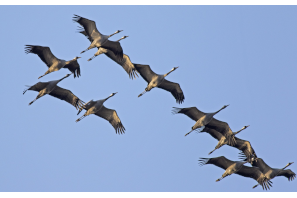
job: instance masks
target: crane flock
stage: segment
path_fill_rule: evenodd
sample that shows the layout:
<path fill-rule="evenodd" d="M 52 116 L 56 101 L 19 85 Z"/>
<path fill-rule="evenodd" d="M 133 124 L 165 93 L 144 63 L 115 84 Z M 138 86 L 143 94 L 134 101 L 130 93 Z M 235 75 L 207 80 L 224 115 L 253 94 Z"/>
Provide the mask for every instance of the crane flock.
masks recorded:
<path fill-rule="evenodd" d="M 216 150 L 220 148 L 224 145 L 228 145 L 241 151 L 239 156 L 242 161 L 232 161 L 223 156 L 211 158 L 199 158 L 200 167 L 206 164 L 212 164 L 226 170 L 221 177 L 215 181 L 217 182 L 228 176 L 235 174 L 252 178 L 258 182 L 253 188 L 261 185 L 263 189 L 270 189 L 272 183 L 270 180 L 277 176 L 286 176 L 290 182 L 297 176 L 294 172 L 286 168 L 294 162 L 288 163 L 284 168 L 280 169 L 272 168 L 265 163 L 262 158 L 258 158 L 249 141 L 241 139 L 235 136 L 240 132 L 246 129 L 249 125 L 245 126 L 237 132 L 233 132 L 228 123 L 215 119 L 214 116 L 219 112 L 230 105 L 225 105 L 220 109 L 213 113 L 205 113 L 194 107 L 183 108 L 173 107 L 172 113 L 177 114 L 179 113 L 184 114 L 196 122 L 193 126 L 191 131 L 185 134 L 185 136 L 189 135 L 193 131 L 209 133 L 211 136 L 219 141 L 214 150 L 210 151 L 208 155 L 212 154 Z M 116 111 L 105 107 L 103 103 L 110 98 L 114 96 L 117 92 L 113 93 L 104 99 L 94 101 L 93 99 L 86 103 L 80 99 L 69 90 L 57 86 L 58 83 L 73 74 L 74 78 L 81 76 L 80 66 L 77 60 L 82 57 L 76 56 L 73 60 L 67 61 L 56 58 L 51 51 L 49 47 L 34 45 L 25 45 L 25 53 L 30 53 L 37 54 L 42 61 L 47 65 L 48 69 L 42 76 L 38 77 L 38 79 L 46 75 L 64 68 L 68 69 L 71 73 L 58 80 L 46 82 L 39 82 L 32 86 L 28 86 L 29 88 L 24 90 L 23 95 L 27 90 L 31 90 L 39 92 L 37 96 L 29 105 L 33 104 L 39 98 L 47 94 L 69 103 L 75 107 L 78 111 L 77 115 L 83 110 L 87 111 L 74 122 L 78 122 L 90 114 L 94 114 L 108 121 L 114 128 L 116 133 L 121 134 L 125 134 L 125 129 Z M 164 78 L 179 67 L 174 67 L 167 73 L 160 75 L 154 73 L 149 65 L 138 64 L 132 63 L 129 56 L 123 53 L 123 50 L 119 41 L 129 36 L 124 36 L 120 39 L 116 41 L 110 41 L 109 38 L 123 31 L 118 29 L 115 33 L 108 35 L 104 35 L 99 32 L 94 21 L 82 17 L 74 14 L 73 20 L 81 25 L 79 32 L 85 36 L 91 43 L 89 47 L 81 52 L 82 53 L 93 48 L 98 49 L 94 56 L 86 61 L 90 61 L 100 54 L 104 54 L 115 62 L 123 67 L 131 79 L 136 79 L 139 74 L 148 84 L 144 91 L 138 97 L 156 87 L 163 89 L 171 93 L 178 104 L 183 103 L 185 99 L 183 91 L 178 83 L 170 82 Z M 245 166 L 248 162 L 252 166 Z"/>

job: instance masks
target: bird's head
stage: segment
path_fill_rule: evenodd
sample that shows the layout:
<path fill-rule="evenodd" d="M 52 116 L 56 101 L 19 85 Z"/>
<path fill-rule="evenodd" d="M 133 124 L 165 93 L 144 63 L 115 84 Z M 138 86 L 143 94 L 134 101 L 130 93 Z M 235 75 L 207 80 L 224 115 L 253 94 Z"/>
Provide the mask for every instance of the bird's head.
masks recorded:
<path fill-rule="evenodd" d="M 118 33 L 122 32 L 124 30 L 117 30 L 115 33 L 117 34 Z"/>
<path fill-rule="evenodd" d="M 66 74 L 64 78 L 70 77 L 69 76 L 73 73 L 69 74 Z"/>
<path fill-rule="evenodd" d="M 124 36 L 120 39 L 125 39 L 126 38 L 130 36 Z"/>
<path fill-rule="evenodd" d="M 175 67 L 171 70 L 173 71 L 177 69 L 179 67 Z"/>
<path fill-rule="evenodd" d="M 112 93 L 110 96 L 110 97 L 115 95 L 115 94 L 119 92 L 114 92 L 116 93 Z"/>
<path fill-rule="evenodd" d="M 225 105 L 221 108 L 223 109 L 229 106 L 230 105 Z"/>
<path fill-rule="evenodd" d="M 77 56 L 73 59 L 75 60 L 80 59 L 78 58 L 82 58 Z"/>

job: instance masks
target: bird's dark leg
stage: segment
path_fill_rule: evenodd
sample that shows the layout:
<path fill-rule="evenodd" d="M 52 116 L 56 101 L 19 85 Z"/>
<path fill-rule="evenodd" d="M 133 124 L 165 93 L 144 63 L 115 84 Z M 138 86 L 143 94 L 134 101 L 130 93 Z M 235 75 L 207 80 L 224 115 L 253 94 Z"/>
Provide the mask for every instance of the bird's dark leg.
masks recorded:
<path fill-rule="evenodd" d="M 79 122 L 81 120 L 85 117 L 87 116 L 83 115 L 83 116 L 79 118 L 74 122 Z"/>
<path fill-rule="evenodd" d="M 217 182 L 223 179 L 224 177 L 222 175 L 222 177 L 216 180 L 216 182 Z"/>
<path fill-rule="evenodd" d="M 94 55 L 94 56 L 88 59 L 87 61 L 90 61 L 96 57 L 96 55 Z"/>
<path fill-rule="evenodd" d="M 147 92 L 147 89 L 145 89 L 146 90 L 137 96 L 139 97 L 143 95 L 143 94 Z"/>

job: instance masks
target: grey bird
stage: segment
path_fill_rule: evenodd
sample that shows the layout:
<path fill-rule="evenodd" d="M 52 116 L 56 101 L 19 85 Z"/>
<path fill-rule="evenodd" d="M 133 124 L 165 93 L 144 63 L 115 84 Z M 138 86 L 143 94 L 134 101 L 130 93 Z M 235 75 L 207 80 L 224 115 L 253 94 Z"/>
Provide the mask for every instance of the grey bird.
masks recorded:
<path fill-rule="evenodd" d="M 81 74 L 80 73 L 80 67 L 77 61 L 77 59 L 82 58 L 76 56 L 75 58 L 69 61 L 67 61 L 60 59 L 56 58 L 52 53 L 49 47 L 40 46 L 34 45 L 26 45 L 25 48 L 25 53 L 30 53 L 37 54 L 43 62 L 47 65 L 48 69 L 45 73 L 45 74 L 39 77 L 38 79 L 52 72 L 60 70 L 62 68 L 66 68 L 74 74 L 74 79 L 77 75 L 78 78 Z"/>
<path fill-rule="evenodd" d="M 163 75 L 159 75 L 153 72 L 150 67 L 149 65 L 134 64 L 134 65 L 136 69 L 147 83 L 148 83 L 147 88 L 146 86 L 145 91 L 138 95 L 138 97 L 142 96 L 145 93 L 156 87 L 163 89 L 167 91 L 171 92 L 171 93 L 179 104 L 183 102 L 185 98 L 182 90 L 181 89 L 179 84 L 171 82 L 164 78 L 179 67 L 175 67 L 172 69 L 167 73 Z"/>
<path fill-rule="evenodd" d="M 111 95 L 104 99 L 95 101 L 91 100 L 80 107 L 78 112 L 77 115 L 84 109 L 86 110 L 86 111 L 83 116 L 82 116 L 75 121 L 78 122 L 87 116 L 91 114 L 94 114 L 105 119 L 110 122 L 110 123 L 114 128 L 116 132 L 116 133 L 120 134 L 125 133 L 125 129 L 121 122 L 121 121 L 118 116 L 116 111 L 115 110 L 106 108 L 103 104 L 103 103 L 111 97 L 115 95 L 117 92 L 116 93 L 112 93 Z"/>
<path fill-rule="evenodd" d="M 120 59 L 124 58 L 123 57 L 123 51 L 118 41 L 118 44 L 110 44 L 110 43 L 106 45 L 104 44 L 109 40 L 107 39 L 114 35 L 121 32 L 123 30 L 119 30 L 114 33 L 110 35 L 104 35 L 99 32 L 94 21 L 81 17 L 82 16 L 75 15 L 72 20 L 78 23 L 82 26 L 83 26 L 83 30 L 79 30 L 82 31 L 80 32 L 85 31 L 86 35 L 91 39 L 88 40 L 92 40 L 92 41 L 89 47 L 85 50 L 80 53 L 82 53 L 93 48 L 98 47 L 96 48 L 102 47 L 106 48 L 110 50 Z"/>
<path fill-rule="evenodd" d="M 57 86 L 58 83 L 64 79 L 70 76 L 72 74 L 67 74 L 66 76 L 58 80 L 51 81 L 47 82 L 39 82 L 32 86 L 29 86 L 29 88 L 24 90 L 23 95 L 28 90 L 38 91 L 39 92 L 36 98 L 31 102 L 28 104 L 30 105 L 38 99 L 43 96 L 47 94 L 51 95 L 52 96 L 65 101 L 69 103 L 75 107 L 77 109 L 81 107 L 81 104 L 82 106 L 84 102 L 82 101 L 70 91 L 66 89 L 60 88 L 62 87 Z"/>
<path fill-rule="evenodd" d="M 200 130 L 202 129 L 203 131 L 204 126 L 208 124 L 213 118 L 214 115 L 218 113 L 222 110 L 229 106 L 230 105 L 224 105 L 222 108 L 217 111 L 213 113 L 205 113 L 204 116 L 203 116 L 197 120 L 197 121 L 192 128 L 192 130 L 186 134 L 185 135 L 185 136 L 189 135 L 192 131 L 201 129 Z"/>
<path fill-rule="evenodd" d="M 295 177 L 296 179 L 296 174 L 292 171 L 289 169 L 285 170 L 287 167 L 294 163 L 295 162 L 292 162 L 288 163 L 285 167 L 280 169 L 274 168 L 272 168 L 266 164 L 262 158 L 257 158 L 252 165 L 253 166 L 258 167 L 269 180 L 270 180 L 278 176 L 283 176 L 289 179 L 287 180 L 290 181 L 294 180 Z M 254 188 L 258 186 L 258 184 L 253 187 Z"/>
<path fill-rule="evenodd" d="M 204 126 L 217 131 L 226 137 L 226 142 L 227 140 L 228 145 L 233 146 L 236 144 L 236 140 L 233 133 L 228 124 L 228 123 L 220 121 L 214 118 L 213 117 L 209 123 Z M 174 114 L 181 113 L 186 115 L 196 122 L 200 119 L 205 116 L 206 113 L 203 112 L 199 110 L 195 107 L 182 108 L 172 107 L 175 109 L 171 112 Z"/>
<path fill-rule="evenodd" d="M 128 74 L 131 79 L 138 77 L 138 73 L 130 59 L 128 55 L 124 54 L 123 53 L 123 58 L 119 58 L 110 50 L 106 48 L 102 47 L 98 47 L 98 50 L 92 58 L 88 59 L 88 61 L 92 60 L 92 59 L 101 54 L 105 54 L 108 57 L 114 61 L 118 64 L 122 66 L 122 67 Z M 115 41 L 110 41 L 108 40 L 105 45 L 120 45 L 119 42 L 119 41 L 128 37 L 129 36 L 125 36 L 120 39 L 114 42 Z M 92 44 L 92 38 L 87 35 L 85 31 L 78 32 L 86 36 L 90 41 Z"/>
<path fill-rule="evenodd" d="M 212 164 L 221 168 L 225 169 L 225 171 L 222 176 L 222 177 L 216 180 L 216 182 L 220 181 L 221 180 L 227 176 L 231 175 L 231 174 L 235 173 L 240 170 L 240 169 L 243 165 L 244 164 L 249 162 L 245 161 L 247 162 L 239 161 L 232 161 L 228 159 L 223 156 L 219 156 L 221 157 L 211 158 L 200 158 L 199 162 L 200 166 L 202 166 L 206 164 Z"/>

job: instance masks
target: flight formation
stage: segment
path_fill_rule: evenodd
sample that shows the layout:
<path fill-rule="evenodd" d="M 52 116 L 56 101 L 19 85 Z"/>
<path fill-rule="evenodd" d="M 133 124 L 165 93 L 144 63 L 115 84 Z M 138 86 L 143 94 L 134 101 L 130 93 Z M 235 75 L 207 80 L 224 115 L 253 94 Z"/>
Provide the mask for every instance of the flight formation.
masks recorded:
<path fill-rule="evenodd" d="M 263 189 L 270 189 L 272 186 L 272 179 L 277 176 L 286 176 L 290 182 L 297 176 L 294 172 L 286 168 L 294 162 L 289 163 L 283 168 L 272 168 L 265 163 L 262 158 L 258 158 L 249 141 L 240 139 L 235 135 L 249 127 L 245 126 L 234 133 L 226 122 L 221 121 L 214 118 L 215 115 L 230 105 L 226 105 L 214 113 L 205 113 L 199 110 L 195 107 L 183 108 L 173 107 L 172 113 L 177 114 L 179 113 L 184 114 L 196 122 L 184 136 L 190 137 L 192 132 L 195 131 L 200 133 L 204 132 L 208 133 L 214 138 L 218 140 L 218 144 L 214 148 L 208 155 L 225 145 L 231 146 L 240 150 L 240 161 L 231 161 L 223 156 L 212 158 L 200 158 L 199 162 L 200 166 L 207 164 L 212 164 L 225 170 L 222 176 L 216 180 L 217 182 L 234 173 L 246 177 L 253 178 L 257 182 L 253 188 L 261 185 Z M 108 121 L 113 127 L 116 133 L 120 134 L 124 134 L 126 130 L 116 111 L 105 107 L 104 102 L 117 94 L 117 92 L 112 93 L 108 97 L 98 100 L 91 100 L 85 103 L 69 90 L 58 86 L 59 82 L 67 78 L 73 74 L 74 78 L 81 76 L 80 66 L 77 60 L 82 57 L 76 56 L 71 60 L 65 60 L 57 58 L 53 54 L 48 46 L 30 45 L 25 45 L 25 53 L 30 54 L 36 54 L 46 65 L 48 69 L 44 74 L 38 77 L 39 79 L 46 75 L 64 68 L 68 69 L 71 73 L 61 78 L 47 82 L 39 82 L 31 86 L 24 90 L 23 95 L 28 90 L 38 91 L 37 97 L 28 104 L 31 105 L 38 99 L 47 94 L 69 103 L 75 107 L 78 111 L 77 116 L 84 110 L 84 114 L 74 122 L 79 122 L 84 118 L 92 114 L 96 115 Z M 179 84 L 164 78 L 179 67 L 172 68 L 168 73 L 161 75 L 154 73 L 149 65 L 136 64 L 132 63 L 128 55 L 124 54 L 120 42 L 128 36 L 124 36 L 120 39 L 116 41 L 109 41 L 110 37 L 123 31 L 124 30 L 118 30 L 109 35 L 104 35 L 99 32 L 94 21 L 82 17 L 74 14 L 73 20 L 80 25 L 79 33 L 83 34 L 90 42 L 89 46 L 82 47 L 83 53 L 96 47 L 97 52 L 86 61 L 90 61 L 100 54 L 104 54 L 121 66 L 127 73 L 131 79 L 139 78 L 138 74 L 148 83 L 143 92 L 138 95 L 139 98 L 156 87 L 163 89 L 171 93 L 178 104 L 183 103 L 185 99 L 184 94 Z M 245 166 L 248 162 L 251 166 Z"/>

